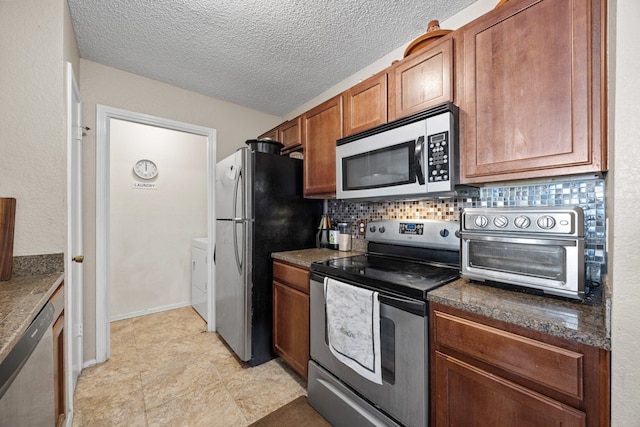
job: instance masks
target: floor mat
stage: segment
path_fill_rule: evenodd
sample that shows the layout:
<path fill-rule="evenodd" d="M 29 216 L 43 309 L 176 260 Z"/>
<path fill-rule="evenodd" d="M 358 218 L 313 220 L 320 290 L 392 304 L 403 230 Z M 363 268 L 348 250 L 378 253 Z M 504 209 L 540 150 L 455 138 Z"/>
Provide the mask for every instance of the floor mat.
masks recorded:
<path fill-rule="evenodd" d="M 330 426 L 332 425 L 308 404 L 306 396 L 301 396 L 250 425 L 250 427 L 284 427 L 315 426 L 319 427 L 324 426 Z"/>

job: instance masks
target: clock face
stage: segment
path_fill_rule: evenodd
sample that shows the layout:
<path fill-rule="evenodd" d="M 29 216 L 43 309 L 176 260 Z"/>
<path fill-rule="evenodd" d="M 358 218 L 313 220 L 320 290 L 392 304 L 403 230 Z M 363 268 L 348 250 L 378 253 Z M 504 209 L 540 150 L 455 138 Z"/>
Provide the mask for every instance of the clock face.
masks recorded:
<path fill-rule="evenodd" d="M 144 159 L 137 161 L 134 167 L 134 173 L 142 179 L 151 179 L 157 176 L 158 172 L 158 169 L 156 165 L 153 161 Z"/>

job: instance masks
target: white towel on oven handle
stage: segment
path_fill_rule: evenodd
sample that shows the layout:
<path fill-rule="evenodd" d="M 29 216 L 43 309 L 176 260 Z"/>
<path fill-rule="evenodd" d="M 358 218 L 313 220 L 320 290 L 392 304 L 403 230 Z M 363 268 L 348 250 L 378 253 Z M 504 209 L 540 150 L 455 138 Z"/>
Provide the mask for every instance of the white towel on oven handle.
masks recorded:
<path fill-rule="evenodd" d="M 377 384 L 382 384 L 381 354 L 380 347 L 380 307 L 377 292 L 354 286 L 326 277 L 324 283 L 325 305 L 328 341 L 331 352 L 338 360 L 352 369 L 363 377 Z"/>

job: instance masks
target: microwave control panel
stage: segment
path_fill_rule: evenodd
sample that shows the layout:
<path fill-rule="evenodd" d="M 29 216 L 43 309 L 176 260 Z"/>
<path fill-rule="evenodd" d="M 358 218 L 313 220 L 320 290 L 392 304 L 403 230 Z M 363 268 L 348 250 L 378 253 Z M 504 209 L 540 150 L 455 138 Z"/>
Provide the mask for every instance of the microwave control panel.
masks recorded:
<path fill-rule="evenodd" d="M 428 182 L 444 182 L 450 180 L 450 171 L 449 132 L 445 132 L 429 135 L 427 145 L 427 170 Z"/>

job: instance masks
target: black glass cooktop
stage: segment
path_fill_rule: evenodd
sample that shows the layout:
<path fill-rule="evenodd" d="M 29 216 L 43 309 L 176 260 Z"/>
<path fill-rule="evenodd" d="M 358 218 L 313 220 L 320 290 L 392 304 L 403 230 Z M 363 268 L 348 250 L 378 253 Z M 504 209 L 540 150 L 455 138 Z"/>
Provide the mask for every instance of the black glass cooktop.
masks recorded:
<path fill-rule="evenodd" d="M 459 277 L 459 267 L 434 263 L 419 262 L 378 255 L 369 254 L 345 258 L 340 258 L 312 264 L 312 271 L 340 280 L 354 284 L 387 291 L 420 299 L 426 300 L 428 292 Z"/>

